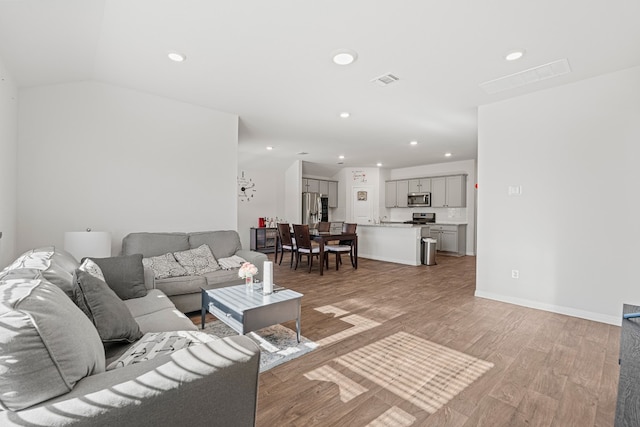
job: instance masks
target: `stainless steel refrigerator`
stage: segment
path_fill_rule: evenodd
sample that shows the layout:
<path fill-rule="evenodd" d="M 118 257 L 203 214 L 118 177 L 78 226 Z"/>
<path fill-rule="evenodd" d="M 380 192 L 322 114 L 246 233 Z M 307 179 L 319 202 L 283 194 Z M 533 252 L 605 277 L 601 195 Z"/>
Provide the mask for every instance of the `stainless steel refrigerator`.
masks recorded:
<path fill-rule="evenodd" d="M 306 192 L 302 194 L 302 223 L 310 225 L 310 227 L 314 227 L 317 223 L 322 221 L 324 222 L 328 221 L 328 198 L 320 193 Z"/>

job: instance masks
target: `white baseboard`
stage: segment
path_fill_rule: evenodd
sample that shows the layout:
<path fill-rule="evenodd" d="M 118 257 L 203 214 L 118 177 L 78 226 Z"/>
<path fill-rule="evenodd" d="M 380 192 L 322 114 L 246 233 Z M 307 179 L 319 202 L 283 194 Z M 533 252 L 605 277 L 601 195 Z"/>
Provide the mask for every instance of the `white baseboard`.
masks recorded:
<path fill-rule="evenodd" d="M 622 321 L 621 317 L 617 317 L 594 312 L 586 311 L 568 307 L 543 303 L 536 301 L 490 293 L 476 290 L 474 296 L 489 299 L 546 311 L 571 316 L 613 325 L 620 326 Z"/>

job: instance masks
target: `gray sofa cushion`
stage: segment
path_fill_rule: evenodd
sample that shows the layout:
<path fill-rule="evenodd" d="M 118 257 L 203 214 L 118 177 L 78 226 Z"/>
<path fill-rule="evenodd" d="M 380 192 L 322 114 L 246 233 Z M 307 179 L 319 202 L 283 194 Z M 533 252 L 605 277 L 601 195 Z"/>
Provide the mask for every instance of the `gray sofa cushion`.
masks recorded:
<path fill-rule="evenodd" d="M 144 267 L 142 263 L 142 254 L 134 254 L 134 255 L 110 257 L 106 258 L 91 258 L 100 268 L 109 287 L 123 300 L 142 297 L 146 295 L 147 291 L 145 284 L 144 271 Z"/>
<path fill-rule="evenodd" d="M 3 297 L 0 306 L 0 341 L 2 349 L 0 356 L 0 405 L 4 409 L 19 410 L 69 392 L 81 378 L 105 371 L 104 349 L 95 328 L 87 318 L 57 286 L 42 280 L 26 280 L 0 281 L 0 293 Z"/>
<path fill-rule="evenodd" d="M 156 288 L 160 290 L 168 296 L 172 296 L 192 293 L 201 291 L 199 290 L 207 285 L 207 279 L 203 276 L 185 276 L 183 277 L 175 277 L 164 279 L 159 279 L 155 281 Z M 220 270 L 214 273 L 221 272 L 225 270 Z"/>
<path fill-rule="evenodd" d="M 122 252 L 123 255 L 128 255 L 140 253 L 146 258 L 162 255 L 167 253 L 171 253 L 190 249 L 188 235 L 185 233 L 160 233 L 138 232 L 129 234 L 123 239 Z"/>
<path fill-rule="evenodd" d="M 158 289 L 153 289 L 148 291 L 147 295 L 141 298 L 131 299 L 123 301 L 126 306 L 134 318 L 137 318 L 152 313 L 167 309 L 173 309 L 174 305 L 168 297 L 163 292 Z"/>
<path fill-rule="evenodd" d="M 228 230 L 224 231 L 215 231 L 197 232 L 189 233 L 189 242 L 190 248 L 196 248 L 204 244 L 208 245 L 216 259 L 229 257 L 233 255 L 242 248 L 239 236 L 237 232 L 232 230 Z"/>
<path fill-rule="evenodd" d="M 87 272 L 77 269 L 76 274 L 76 303 L 94 324 L 103 342 L 115 342 L 122 341 L 133 342 L 142 337 L 139 326 L 125 304 L 105 282 Z"/>

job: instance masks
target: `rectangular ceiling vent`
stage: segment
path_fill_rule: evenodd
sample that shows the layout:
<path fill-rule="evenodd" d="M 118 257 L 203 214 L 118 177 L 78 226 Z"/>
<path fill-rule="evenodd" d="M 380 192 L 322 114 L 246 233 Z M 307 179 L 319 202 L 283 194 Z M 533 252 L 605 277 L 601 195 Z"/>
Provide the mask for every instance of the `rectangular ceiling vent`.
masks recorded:
<path fill-rule="evenodd" d="M 529 84 L 570 73 L 571 71 L 567 58 L 556 61 L 526 70 L 503 77 L 485 82 L 480 84 L 480 87 L 489 94 L 493 94 Z"/>
<path fill-rule="evenodd" d="M 392 74 L 388 73 L 377 77 L 371 80 L 371 82 L 381 86 L 387 86 L 391 84 L 395 83 L 400 80 L 399 79 L 398 77 Z"/>

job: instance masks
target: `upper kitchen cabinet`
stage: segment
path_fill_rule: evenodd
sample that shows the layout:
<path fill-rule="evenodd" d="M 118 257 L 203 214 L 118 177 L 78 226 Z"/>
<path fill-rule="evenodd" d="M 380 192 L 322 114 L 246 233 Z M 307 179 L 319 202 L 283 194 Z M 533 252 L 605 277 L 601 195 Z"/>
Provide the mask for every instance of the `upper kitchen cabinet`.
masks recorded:
<path fill-rule="evenodd" d="M 387 181 L 385 184 L 385 207 L 389 208 L 398 207 L 407 207 L 408 205 L 407 195 L 409 192 L 409 181 L 404 180 L 402 181 Z"/>
<path fill-rule="evenodd" d="M 318 180 L 319 179 L 302 178 L 302 192 L 313 192 L 322 194 L 324 196 L 328 197 L 328 207 L 333 208 L 338 207 L 338 181 Z"/>
<path fill-rule="evenodd" d="M 327 181 L 328 185 L 328 207 L 333 208 L 339 207 L 338 206 L 338 182 L 334 181 Z"/>
<path fill-rule="evenodd" d="M 431 192 L 431 178 L 420 178 L 418 179 L 412 179 L 408 181 L 408 193 L 420 193 Z"/>
<path fill-rule="evenodd" d="M 317 193 L 320 192 L 319 189 L 319 181 L 314 179 L 310 179 L 304 178 L 303 181 L 303 192 L 313 192 Z"/>
<path fill-rule="evenodd" d="M 327 181 L 320 180 L 318 181 L 318 185 L 319 191 L 317 191 L 323 195 L 328 196 L 329 190 L 329 182 Z"/>
<path fill-rule="evenodd" d="M 466 175 L 456 175 L 454 176 L 437 177 L 431 178 L 431 207 L 466 207 Z"/>

